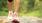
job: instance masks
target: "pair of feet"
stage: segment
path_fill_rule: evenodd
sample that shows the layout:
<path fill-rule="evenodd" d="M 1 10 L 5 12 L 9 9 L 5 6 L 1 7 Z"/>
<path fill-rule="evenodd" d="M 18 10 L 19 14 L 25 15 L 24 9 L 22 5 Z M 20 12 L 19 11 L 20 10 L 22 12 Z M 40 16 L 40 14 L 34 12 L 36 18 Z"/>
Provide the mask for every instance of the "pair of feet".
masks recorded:
<path fill-rule="evenodd" d="M 10 21 L 15 22 L 19 22 L 18 13 L 14 12 L 16 13 L 9 13 L 7 19 Z"/>

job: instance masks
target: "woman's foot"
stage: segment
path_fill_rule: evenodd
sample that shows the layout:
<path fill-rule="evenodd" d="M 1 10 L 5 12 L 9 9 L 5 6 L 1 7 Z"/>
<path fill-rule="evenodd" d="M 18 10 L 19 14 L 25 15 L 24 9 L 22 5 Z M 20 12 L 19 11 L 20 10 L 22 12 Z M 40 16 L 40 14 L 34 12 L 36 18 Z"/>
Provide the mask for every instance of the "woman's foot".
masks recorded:
<path fill-rule="evenodd" d="M 18 13 L 15 12 L 14 15 L 14 21 L 13 19 L 12 23 L 19 23 Z"/>

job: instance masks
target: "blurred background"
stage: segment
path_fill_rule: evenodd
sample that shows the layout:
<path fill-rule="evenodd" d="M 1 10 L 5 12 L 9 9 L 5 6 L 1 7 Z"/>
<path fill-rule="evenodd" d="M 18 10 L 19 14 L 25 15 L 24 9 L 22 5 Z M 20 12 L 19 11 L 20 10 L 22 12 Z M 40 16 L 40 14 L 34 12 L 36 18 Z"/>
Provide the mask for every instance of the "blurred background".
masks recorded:
<path fill-rule="evenodd" d="M 21 0 L 19 10 L 19 16 L 33 16 L 37 17 L 42 18 L 42 0 Z M 0 16 L 8 16 L 8 9 L 7 0 L 0 0 Z M 12 6 L 12 10 L 15 10 L 13 9 L 14 7 L 14 3 Z"/>

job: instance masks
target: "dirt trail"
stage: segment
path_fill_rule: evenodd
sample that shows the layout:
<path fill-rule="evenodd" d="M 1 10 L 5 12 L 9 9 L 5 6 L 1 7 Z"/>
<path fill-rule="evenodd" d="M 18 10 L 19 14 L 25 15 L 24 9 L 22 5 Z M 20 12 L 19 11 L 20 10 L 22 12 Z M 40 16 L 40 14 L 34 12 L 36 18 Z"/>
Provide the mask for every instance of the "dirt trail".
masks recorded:
<path fill-rule="evenodd" d="M 20 23 L 42 23 L 42 18 L 30 17 L 19 17 L 20 21 Z M 2 23 L 4 19 L 8 18 L 6 17 L 8 16 L 0 16 L 0 23 Z"/>

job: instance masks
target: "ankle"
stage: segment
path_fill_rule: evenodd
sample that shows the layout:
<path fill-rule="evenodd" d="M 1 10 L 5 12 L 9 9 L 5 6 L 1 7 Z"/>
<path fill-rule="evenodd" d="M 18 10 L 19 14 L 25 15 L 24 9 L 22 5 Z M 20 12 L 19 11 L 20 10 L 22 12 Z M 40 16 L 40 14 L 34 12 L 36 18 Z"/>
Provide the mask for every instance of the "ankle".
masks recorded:
<path fill-rule="evenodd" d="M 14 12 L 14 14 L 19 14 L 16 12 Z"/>
<path fill-rule="evenodd" d="M 8 16 L 12 16 L 13 14 L 12 10 L 11 12 L 10 10 Z"/>
<path fill-rule="evenodd" d="M 18 13 L 16 12 L 14 12 L 14 17 L 17 17 L 18 15 Z"/>

